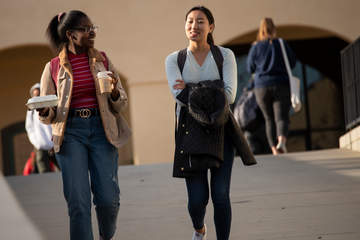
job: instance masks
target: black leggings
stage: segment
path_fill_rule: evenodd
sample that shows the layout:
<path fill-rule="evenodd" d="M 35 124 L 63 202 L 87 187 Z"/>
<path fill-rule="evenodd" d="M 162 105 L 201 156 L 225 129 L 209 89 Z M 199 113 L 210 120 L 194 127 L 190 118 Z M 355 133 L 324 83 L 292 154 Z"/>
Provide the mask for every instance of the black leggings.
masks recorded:
<path fill-rule="evenodd" d="M 264 116 L 266 124 L 266 133 L 268 142 L 270 147 L 276 146 L 277 136 L 287 136 L 288 132 L 289 118 L 289 112 L 291 104 L 290 99 L 290 90 L 288 85 L 278 85 L 272 86 L 259 88 L 255 88 L 255 94 L 257 102 Z"/>

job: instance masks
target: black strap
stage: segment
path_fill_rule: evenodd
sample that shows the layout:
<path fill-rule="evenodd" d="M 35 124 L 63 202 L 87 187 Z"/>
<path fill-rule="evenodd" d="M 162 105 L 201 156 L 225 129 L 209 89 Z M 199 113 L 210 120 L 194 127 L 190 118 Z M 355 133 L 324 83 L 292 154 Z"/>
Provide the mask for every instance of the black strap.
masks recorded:
<path fill-rule="evenodd" d="M 178 66 L 181 74 L 182 76 L 183 69 L 186 61 L 187 53 L 187 48 L 186 48 L 184 49 L 183 49 L 178 52 L 177 60 Z M 177 108 L 177 101 L 175 104 L 175 138 L 176 140 L 177 131 L 177 127 L 178 127 L 176 114 Z"/>
<path fill-rule="evenodd" d="M 186 61 L 187 53 L 187 48 L 180 50 L 177 57 L 177 61 L 180 72 L 182 74 L 184 66 Z"/>
<path fill-rule="evenodd" d="M 219 74 L 221 79 L 223 79 L 223 65 L 224 59 L 222 54 L 221 51 L 218 46 L 212 45 L 210 45 L 210 48 L 213 56 L 218 68 Z"/>

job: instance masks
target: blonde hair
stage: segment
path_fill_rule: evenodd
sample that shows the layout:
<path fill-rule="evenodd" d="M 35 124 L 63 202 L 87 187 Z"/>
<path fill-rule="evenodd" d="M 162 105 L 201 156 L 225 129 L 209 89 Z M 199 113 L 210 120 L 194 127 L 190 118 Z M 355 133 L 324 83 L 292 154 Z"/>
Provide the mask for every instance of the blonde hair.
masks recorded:
<path fill-rule="evenodd" d="M 260 23 L 259 29 L 257 37 L 257 41 L 262 41 L 267 39 L 271 40 L 276 37 L 276 27 L 272 19 L 270 18 L 263 18 L 260 22 Z"/>

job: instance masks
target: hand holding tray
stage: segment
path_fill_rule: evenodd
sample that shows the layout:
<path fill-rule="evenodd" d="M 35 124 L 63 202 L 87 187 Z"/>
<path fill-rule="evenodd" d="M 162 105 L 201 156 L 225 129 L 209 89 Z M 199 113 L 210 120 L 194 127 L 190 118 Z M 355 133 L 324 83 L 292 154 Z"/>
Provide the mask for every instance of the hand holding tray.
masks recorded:
<path fill-rule="evenodd" d="M 44 96 L 39 96 L 30 98 L 27 102 L 26 105 L 30 110 L 35 109 L 43 108 L 48 107 L 52 107 L 57 106 L 58 100 L 57 96 L 55 95 L 48 95 Z"/>

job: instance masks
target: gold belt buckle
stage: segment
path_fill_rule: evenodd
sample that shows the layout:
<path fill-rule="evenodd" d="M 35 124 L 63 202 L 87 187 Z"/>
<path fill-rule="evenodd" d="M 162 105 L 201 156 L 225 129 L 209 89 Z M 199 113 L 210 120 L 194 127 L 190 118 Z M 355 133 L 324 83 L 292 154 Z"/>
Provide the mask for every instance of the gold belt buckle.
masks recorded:
<path fill-rule="evenodd" d="M 81 109 L 76 111 L 78 112 L 80 117 L 86 119 L 90 117 L 91 115 L 91 110 L 89 109 Z"/>

